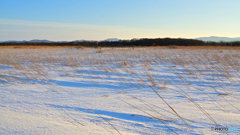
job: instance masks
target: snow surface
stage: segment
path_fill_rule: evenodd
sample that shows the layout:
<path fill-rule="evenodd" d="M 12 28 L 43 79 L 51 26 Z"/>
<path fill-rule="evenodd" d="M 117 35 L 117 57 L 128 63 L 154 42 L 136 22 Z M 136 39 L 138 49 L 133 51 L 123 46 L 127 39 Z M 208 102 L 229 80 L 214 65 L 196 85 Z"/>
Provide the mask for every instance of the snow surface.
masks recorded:
<path fill-rule="evenodd" d="M 239 134 L 239 131 L 211 131 L 211 127 L 238 127 L 240 130 L 240 92 L 239 63 L 240 59 L 238 50 L 223 50 L 220 52 L 216 50 L 158 49 L 145 48 L 125 49 L 101 49 L 101 52 L 95 49 L 63 49 L 7 49 L 0 51 L 1 56 L 0 69 L 0 134 L 82 134 L 124 134 L 197 134 Z M 238 65 L 231 65 L 222 59 L 222 63 L 210 56 L 216 54 L 220 57 L 227 55 L 233 56 L 228 61 L 235 61 Z M 38 74 L 39 78 L 30 77 L 34 73 Z M 16 66 L 15 63 L 21 63 L 23 67 Z M 38 67 L 31 67 L 36 63 Z M 211 62 L 204 58 L 212 59 Z M 155 93 L 158 92 L 159 96 Z"/>

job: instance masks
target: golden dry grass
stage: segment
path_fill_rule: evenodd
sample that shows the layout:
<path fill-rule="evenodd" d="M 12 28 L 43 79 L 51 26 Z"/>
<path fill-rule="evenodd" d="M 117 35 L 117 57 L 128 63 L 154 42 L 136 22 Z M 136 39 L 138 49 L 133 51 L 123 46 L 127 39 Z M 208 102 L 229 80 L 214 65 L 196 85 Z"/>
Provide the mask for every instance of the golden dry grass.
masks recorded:
<path fill-rule="evenodd" d="M 195 102 L 190 95 L 177 85 L 171 84 L 171 80 L 154 76 L 155 65 L 171 65 L 168 70 L 172 73 L 176 75 L 181 82 L 186 88 L 191 89 L 190 83 L 192 82 L 185 78 L 193 78 L 197 82 L 199 81 L 206 76 L 215 81 L 219 88 L 218 90 L 210 83 L 206 82 L 206 84 L 214 91 L 220 95 L 226 95 L 218 97 L 223 99 L 231 106 L 239 110 L 236 106 L 224 97 L 229 96 L 236 98 L 229 86 L 225 85 L 225 81 L 233 85 L 240 83 L 234 80 L 236 78 L 240 78 L 240 47 L 195 47 L 148 47 L 122 48 L 87 48 L 75 49 L 72 47 L 22 47 L 9 46 L 11 47 L 0 47 L 0 66 L 3 65 L 11 69 L 4 72 L 0 72 L 0 82 L 4 82 L 8 83 L 17 81 L 24 83 L 28 83 L 28 80 L 35 80 L 45 82 L 47 82 L 53 79 L 51 72 L 53 71 L 59 74 L 71 77 L 76 73 L 80 74 L 83 73 L 82 68 L 87 68 L 87 70 L 98 70 L 106 73 L 115 73 L 119 80 L 130 84 L 134 87 L 138 88 L 142 86 L 148 86 L 172 111 L 171 113 L 180 118 L 185 125 L 190 129 L 192 128 L 188 120 L 178 114 L 178 112 L 157 92 L 161 91 L 165 91 L 168 84 L 176 87 L 176 91 L 195 105 L 210 120 L 215 124 L 218 125 L 218 124 L 199 103 Z M 227 111 L 225 107 L 205 91 L 201 89 L 195 88 L 213 100 L 218 108 L 225 112 Z M 164 121 L 153 116 L 146 111 L 139 108 L 138 107 L 120 99 L 119 100 L 121 101 L 160 121 L 167 127 L 169 128 Z M 127 79 L 119 74 L 119 72 L 126 72 L 132 79 Z M 93 77 L 97 76 L 104 80 L 105 78 L 100 75 L 92 74 L 89 71 L 89 77 Z M 141 73 L 135 69 L 140 67 L 143 69 L 144 73 Z M 156 112 L 154 108 L 145 102 L 144 103 L 148 105 L 149 109 Z M 179 67 L 184 68 L 180 73 Z M 164 116 L 167 121 L 169 116 Z M 208 73 L 212 73 L 212 75 L 208 75 Z M 103 96 L 108 98 L 108 95 Z M 133 97 L 137 99 L 139 97 Z M 174 133 L 176 132 L 171 129 Z M 157 111 L 157 113 L 162 114 Z"/>

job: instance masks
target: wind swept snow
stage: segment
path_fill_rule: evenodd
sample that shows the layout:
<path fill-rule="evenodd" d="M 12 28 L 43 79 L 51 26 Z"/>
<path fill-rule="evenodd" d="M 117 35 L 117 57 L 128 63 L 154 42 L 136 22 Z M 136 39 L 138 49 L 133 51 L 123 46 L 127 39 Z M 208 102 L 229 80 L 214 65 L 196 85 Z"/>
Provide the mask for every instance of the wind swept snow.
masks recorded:
<path fill-rule="evenodd" d="M 151 48 L 111 48 L 95 49 L 85 48 L 81 49 L 63 48 L 39 48 L 35 49 L 23 48 L 9 48 L 0 49 L 0 134 L 104 134 L 102 135 L 111 134 L 180 134 L 239 134 L 240 122 L 240 51 L 227 49 L 185 49 Z M 225 127 L 229 129 L 225 131 L 214 131 L 216 129 Z"/>

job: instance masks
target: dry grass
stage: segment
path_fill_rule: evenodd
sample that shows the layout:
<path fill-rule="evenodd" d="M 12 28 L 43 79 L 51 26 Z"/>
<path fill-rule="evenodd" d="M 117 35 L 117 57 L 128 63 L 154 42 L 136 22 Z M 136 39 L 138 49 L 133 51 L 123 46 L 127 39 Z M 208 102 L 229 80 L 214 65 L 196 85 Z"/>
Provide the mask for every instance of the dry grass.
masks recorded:
<path fill-rule="evenodd" d="M 204 115 L 216 125 L 219 125 L 206 110 L 198 103 L 183 89 L 177 85 L 172 83 L 174 78 L 171 79 L 155 77 L 154 70 L 156 73 L 155 65 L 171 65 L 168 70 L 177 76 L 181 83 L 186 88 L 191 89 L 190 85 L 192 82 L 199 83 L 204 82 L 211 89 L 205 90 L 198 88 L 195 89 L 212 99 L 218 108 L 227 113 L 227 109 L 218 100 L 223 99 L 231 106 L 240 111 L 237 107 L 228 100 L 230 96 L 235 98 L 233 91 L 229 88 L 232 86 L 226 86 L 226 82 L 233 85 L 239 85 L 239 82 L 234 80 L 234 78 L 240 78 L 240 47 L 178 47 L 174 46 L 166 47 L 150 47 L 146 48 L 136 47 L 134 49 L 130 48 L 96 48 L 98 49 L 84 48 L 80 47 L 76 49 L 71 47 L 13 47 L 1 47 L 0 56 L 0 66 L 6 66 L 12 70 L 8 70 L 3 68 L 4 72 L 0 72 L 0 83 L 11 83 L 15 82 L 28 83 L 32 80 L 48 83 L 55 78 L 51 71 L 71 77 L 75 75 L 75 73 L 82 74 L 81 68 L 86 68 L 90 71 L 99 70 L 105 72 L 108 77 L 111 77 L 110 73 L 116 75 L 121 82 L 130 84 L 134 87 L 139 88 L 148 86 L 172 111 L 165 112 L 176 116 L 184 123 L 186 127 L 192 130 L 191 125 L 187 119 L 181 116 L 165 98 L 159 94 L 159 91 L 164 92 L 167 88 L 167 84 L 176 87 L 176 92 L 178 93 L 194 104 Z M 177 130 L 169 128 L 166 122 L 151 113 L 144 110 L 121 99 L 118 99 L 121 101 L 140 111 L 146 115 L 155 119 L 157 119 L 174 133 L 177 134 Z M 160 111 L 156 111 L 157 106 L 145 102 L 136 97 L 140 102 L 147 106 L 151 111 L 159 114 L 165 119 L 175 119 L 170 117 L 167 115 L 163 115 Z M 210 83 L 202 81 L 202 78 L 207 78 L 213 80 L 215 87 Z M 208 94 L 211 90 L 223 96 L 214 97 Z M 127 79 L 119 74 L 120 72 L 124 72 L 128 74 L 131 79 Z M 140 67 L 146 71 L 143 73 L 135 69 Z M 178 67 L 185 67 L 181 72 L 186 74 L 180 74 Z M 119 134 L 121 134 L 112 124 L 107 121 Z M 97 75 L 89 73 L 89 77 L 94 77 Z M 98 75 L 99 78 L 106 79 L 99 75 Z M 69 116 L 73 121 L 75 119 Z"/>

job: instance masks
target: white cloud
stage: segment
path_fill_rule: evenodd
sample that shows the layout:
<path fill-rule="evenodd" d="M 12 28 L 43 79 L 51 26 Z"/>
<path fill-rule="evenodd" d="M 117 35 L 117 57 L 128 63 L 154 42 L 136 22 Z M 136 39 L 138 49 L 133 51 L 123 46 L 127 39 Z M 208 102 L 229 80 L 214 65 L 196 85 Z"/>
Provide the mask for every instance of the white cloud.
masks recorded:
<path fill-rule="evenodd" d="M 69 41 L 85 39 L 86 40 L 101 40 L 109 38 L 129 39 L 136 38 L 156 38 L 160 37 L 162 38 L 166 37 L 179 38 L 179 37 L 186 38 L 192 38 L 208 36 L 222 36 L 235 37 L 239 35 L 239 31 L 230 29 L 231 30 L 224 28 L 212 27 L 208 29 L 204 27 L 198 27 L 194 25 L 193 26 L 179 27 L 164 27 L 159 24 L 160 27 L 157 29 L 133 28 L 121 26 L 109 26 L 93 25 L 81 24 L 67 23 L 45 22 L 38 22 L 30 21 L 14 20 L 0 19 L 0 41 L 13 40 L 24 40 L 41 39 L 45 39 L 55 41 Z"/>
<path fill-rule="evenodd" d="M 100 40 L 108 38 L 118 38 L 122 39 L 141 38 L 154 38 L 159 37 L 164 35 L 159 35 L 163 32 L 167 36 L 167 32 L 151 29 L 143 29 L 129 28 L 121 26 L 109 26 L 91 25 L 81 24 L 65 23 L 43 22 L 26 21 L 16 20 L 12 20 L 0 19 L 0 30 L 2 34 L 1 35 L 0 40 L 22 40 L 41 39 L 45 39 L 57 41 L 61 41 L 66 40 L 68 41 L 84 39 L 89 40 Z"/>

